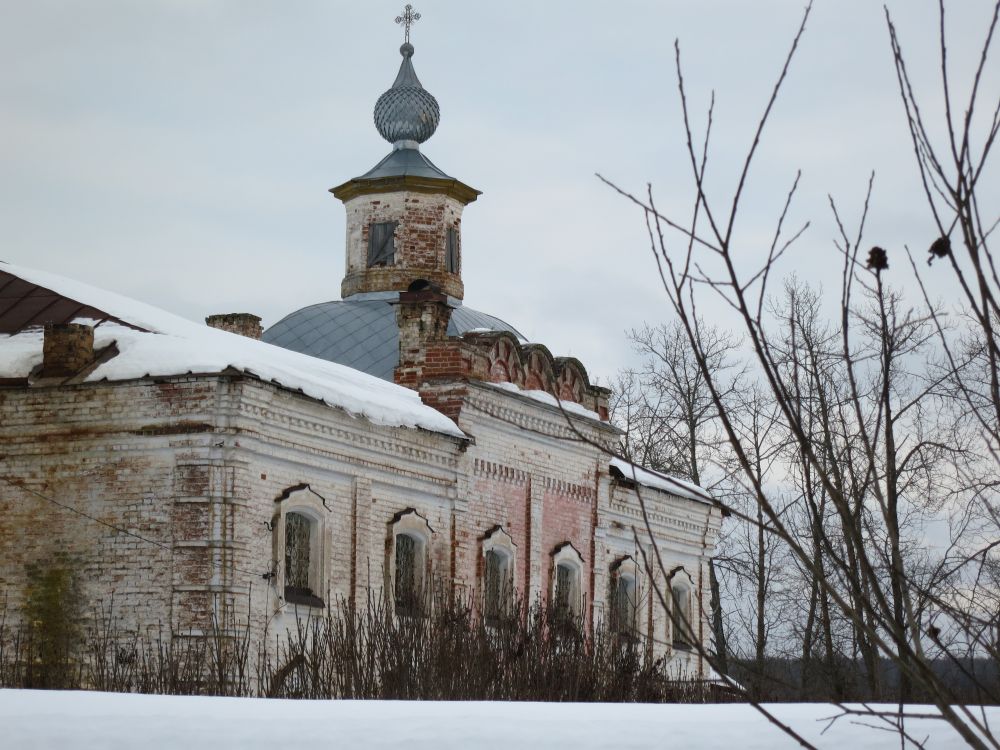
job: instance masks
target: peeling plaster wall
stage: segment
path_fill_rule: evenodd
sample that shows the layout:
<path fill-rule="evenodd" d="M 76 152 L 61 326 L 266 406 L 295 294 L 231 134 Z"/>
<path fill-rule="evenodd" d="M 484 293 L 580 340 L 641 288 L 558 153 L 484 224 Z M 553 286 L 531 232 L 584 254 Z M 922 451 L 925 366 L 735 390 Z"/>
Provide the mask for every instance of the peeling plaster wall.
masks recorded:
<path fill-rule="evenodd" d="M 25 564 L 55 565 L 62 554 L 76 565 L 89 607 L 114 605 L 115 615 L 125 627 L 193 626 L 205 612 L 205 597 L 198 592 L 222 581 L 208 561 L 226 557 L 233 531 L 234 509 L 230 504 L 208 502 L 212 496 L 232 496 L 237 491 L 216 447 L 218 406 L 229 384 L 218 378 L 180 378 L 165 382 L 139 382 L 0 390 L 0 473 L 22 487 L 0 484 L 0 589 L 7 595 L 10 611 L 16 611 L 23 599 Z M 34 491 L 74 510 L 64 509 Z"/>
<path fill-rule="evenodd" d="M 325 566 L 320 594 L 327 603 L 364 603 L 369 595 L 380 596 L 385 585 L 393 516 L 411 507 L 432 530 L 429 546 L 431 576 L 475 600 L 481 596 L 483 536 L 500 525 L 515 545 L 515 586 L 530 601 L 546 601 L 551 588 L 553 550 L 567 541 L 580 553 L 584 567 L 581 588 L 588 627 L 603 617 L 614 563 L 628 554 L 641 564 L 632 527 L 649 552 L 634 487 L 610 477 L 601 445 L 613 445 L 617 435 L 605 425 L 575 418 L 582 442 L 555 408 L 477 383 L 465 384 L 459 422 L 473 443 L 427 431 L 377 426 L 280 387 L 243 376 L 206 375 L 65 386 L 0 388 L 0 472 L 25 488 L 0 484 L 0 587 L 14 612 L 22 601 L 26 565 L 54 559 L 61 552 L 75 562 L 91 608 L 112 603 L 119 628 L 155 631 L 170 624 L 180 632 L 199 632 L 210 625 L 213 613 L 249 622 L 254 640 L 286 632 L 310 608 L 284 603 L 275 576 L 274 520 L 289 489 L 306 484 L 318 499 Z M 694 608 L 707 641 L 707 565 L 719 530 L 718 511 L 707 505 L 643 489 L 655 538 L 668 569 L 681 565 L 694 578 Z M 647 608 L 646 628 L 668 652 L 666 624 L 657 607 Z M 76 514 L 32 494 L 30 489 L 75 509 Z"/>

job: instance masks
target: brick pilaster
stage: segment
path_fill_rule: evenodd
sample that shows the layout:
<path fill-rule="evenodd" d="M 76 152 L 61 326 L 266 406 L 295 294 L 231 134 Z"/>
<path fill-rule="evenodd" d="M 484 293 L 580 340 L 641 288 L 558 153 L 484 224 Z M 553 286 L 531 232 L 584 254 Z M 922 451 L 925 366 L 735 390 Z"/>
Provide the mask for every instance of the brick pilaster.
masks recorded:
<path fill-rule="evenodd" d="M 372 533 L 371 522 L 372 500 L 371 480 L 366 477 L 355 477 L 352 482 L 352 515 L 353 519 L 350 597 L 350 606 L 363 609 L 366 605 L 366 598 L 371 578 L 378 581 L 382 581 L 381 566 L 378 562 L 373 566 L 371 545 Z"/>

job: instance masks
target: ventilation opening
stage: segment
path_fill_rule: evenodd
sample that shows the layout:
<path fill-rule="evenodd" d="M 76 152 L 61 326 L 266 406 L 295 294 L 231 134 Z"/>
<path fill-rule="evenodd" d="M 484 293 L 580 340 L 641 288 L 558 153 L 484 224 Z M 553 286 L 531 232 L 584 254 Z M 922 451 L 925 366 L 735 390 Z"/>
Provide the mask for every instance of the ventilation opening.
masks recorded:
<path fill-rule="evenodd" d="M 434 289 L 433 288 L 430 282 L 425 279 L 416 279 L 408 287 L 407 292 L 420 292 Z"/>

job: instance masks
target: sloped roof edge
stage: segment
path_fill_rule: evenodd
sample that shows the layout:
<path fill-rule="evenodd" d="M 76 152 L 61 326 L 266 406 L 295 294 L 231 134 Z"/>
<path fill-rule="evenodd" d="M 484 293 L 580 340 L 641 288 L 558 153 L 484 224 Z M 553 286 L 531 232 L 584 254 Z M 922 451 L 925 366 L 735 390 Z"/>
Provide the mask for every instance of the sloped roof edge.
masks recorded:
<path fill-rule="evenodd" d="M 42 288 L 85 309 L 102 313 L 97 317 L 84 313 L 72 319 L 101 322 L 95 329 L 95 348 L 117 343 L 119 355 L 100 364 L 84 378 L 84 382 L 128 380 L 137 378 L 176 375 L 190 372 L 211 373 L 232 369 L 303 394 L 378 425 L 423 429 L 463 439 L 467 437 L 451 419 L 421 402 L 419 393 L 348 367 L 193 322 L 147 304 L 52 273 L 0 262 L 0 271 Z M 27 329 L 0 335 L 0 378 L 25 378 L 41 360 L 43 315 Z"/>

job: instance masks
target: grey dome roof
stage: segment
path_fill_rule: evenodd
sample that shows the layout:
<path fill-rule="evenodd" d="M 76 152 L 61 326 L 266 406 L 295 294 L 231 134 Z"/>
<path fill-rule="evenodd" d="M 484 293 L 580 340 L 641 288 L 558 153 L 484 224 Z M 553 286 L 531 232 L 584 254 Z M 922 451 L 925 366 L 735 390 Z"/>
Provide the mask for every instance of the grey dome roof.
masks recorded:
<path fill-rule="evenodd" d="M 413 68 L 411 60 L 414 50 L 412 45 L 405 43 L 400 49 L 403 60 L 393 86 L 381 95 L 376 103 L 374 111 L 374 120 L 376 127 L 383 138 L 394 144 L 403 141 L 424 142 L 432 136 L 440 122 L 440 108 L 435 98 L 423 88 Z"/>
<path fill-rule="evenodd" d="M 288 349 L 345 365 L 391 381 L 398 361 L 399 337 L 394 302 L 398 297 L 397 293 L 354 294 L 350 299 L 315 304 L 293 312 L 266 330 L 262 337 L 264 341 Z M 510 332 L 524 342 L 524 337 L 509 324 L 493 316 L 459 305 L 453 310 L 447 334 L 455 336 L 477 329 Z"/>
<path fill-rule="evenodd" d="M 442 171 L 417 149 L 409 148 L 394 148 L 392 152 L 384 158 L 368 172 L 356 179 L 364 180 L 398 176 L 414 176 L 450 180 L 455 180 Z"/>

